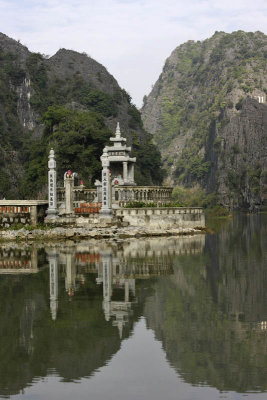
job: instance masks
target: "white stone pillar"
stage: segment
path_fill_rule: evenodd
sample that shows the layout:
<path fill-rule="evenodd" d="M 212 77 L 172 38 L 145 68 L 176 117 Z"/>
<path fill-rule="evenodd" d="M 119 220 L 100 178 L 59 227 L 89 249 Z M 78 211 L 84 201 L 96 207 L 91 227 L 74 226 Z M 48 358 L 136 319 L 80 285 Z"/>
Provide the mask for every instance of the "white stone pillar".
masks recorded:
<path fill-rule="evenodd" d="M 100 212 L 100 214 L 105 215 L 112 215 L 112 196 L 111 185 L 110 172 L 108 167 L 110 165 L 106 148 L 104 148 L 103 153 L 101 157 L 102 165 L 102 206 Z"/>
<path fill-rule="evenodd" d="M 50 309 L 51 315 L 53 320 L 56 320 L 57 315 L 58 303 L 58 254 L 53 250 L 48 252 L 49 269 L 49 273 L 50 293 Z"/>
<path fill-rule="evenodd" d="M 124 183 L 128 183 L 128 165 L 127 161 L 124 161 L 123 164 L 123 179 Z"/>
<path fill-rule="evenodd" d="M 72 214 L 74 210 L 73 205 L 74 195 L 73 191 L 74 185 L 74 175 L 70 172 L 72 171 L 68 171 L 65 175 L 65 213 L 68 214 Z"/>
<path fill-rule="evenodd" d="M 113 185 L 111 185 L 112 200 L 112 204 L 115 204 L 116 199 L 115 198 L 115 186 Z"/>
<path fill-rule="evenodd" d="M 132 184 L 134 184 L 134 163 L 130 163 L 129 166 L 129 182 Z"/>
<path fill-rule="evenodd" d="M 53 149 L 51 149 L 49 154 L 48 167 L 48 202 L 49 206 L 47 212 L 46 211 L 48 220 L 49 218 L 53 219 L 53 218 L 57 217 L 58 213 L 57 204 L 57 194 L 56 187 L 57 183 L 56 166 L 55 154 Z"/>
<path fill-rule="evenodd" d="M 96 180 L 95 183 L 95 185 L 97 189 L 97 195 L 95 199 L 93 200 L 98 203 L 101 202 L 102 202 L 102 183 L 98 180 Z"/>

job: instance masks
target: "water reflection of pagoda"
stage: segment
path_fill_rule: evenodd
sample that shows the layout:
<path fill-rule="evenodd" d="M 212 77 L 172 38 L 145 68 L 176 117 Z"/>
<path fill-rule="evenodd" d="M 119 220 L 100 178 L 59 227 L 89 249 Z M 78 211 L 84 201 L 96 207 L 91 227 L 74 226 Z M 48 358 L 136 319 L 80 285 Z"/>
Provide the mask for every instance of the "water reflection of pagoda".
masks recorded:
<path fill-rule="evenodd" d="M 148 240 L 125 242 L 120 246 L 108 245 L 103 243 L 99 245 L 80 244 L 67 248 L 62 248 L 59 250 L 47 248 L 47 255 L 49 263 L 50 273 L 50 307 L 52 319 L 56 320 L 58 305 L 58 286 L 59 266 L 61 275 L 65 276 L 65 289 L 71 299 L 74 295 L 84 283 L 88 273 L 97 274 L 96 283 L 103 286 L 103 310 L 106 321 L 112 321 L 113 326 L 117 326 L 121 338 L 123 330 L 133 312 L 132 307 L 136 302 L 135 291 L 136 279 L 147 279 L 172 274 L 173 272 L 172 260 L 174 255 L 189 254 L 190 250 L 194 253 L 202 251 L 204 243 L 204 236 L 191 238 L 179 238 L 179 240 L 169 239 L 167 244 L 161 240 Z"/>
<path fill-rule="evenodd" d="M 123 267 L 115 257 L 114 261 L 111 253 L 107 251 L 106 253 L 102 252 L 101 257 L 102 263 L 102 270 L 100 267 L 97 279 L 98 284 L 103 284 L 103 309 L 106 321 L 109 321 L 112 317 L 113 319 L 112 325 L 118 327 L 120 337 L 122 337 L 123 326 L 129 321 L 129 317 L 132 313 L 130 297 L 130 293 L 135 296 L 135 278 L 127 278 L 123 272 Z M 113 299 L 114 291 L 123 291 L 123 298 Z"/>
<path fill-rule="evenodd" d="M 78 249 L 63 251 L 59 253 L 55 250 L 47 250 L 47 255 L 49 263 L 50 289 L 50 308 L 52 319 L 56 320 L 58 305 L 58 282 L 59 272 L 65 276 L 65 289 L 68 295 L 71 299 L 85 281 L 87 273 L 92 273 L 97 274 L 96 281 L 98 285 L 103 285 L 103 310 L 106 321 L 112 320 L 113 326 L 117 326 L 121 338 L 123 329 L 132 313 L 132 304 L 136 303 L 135 296 L 135 285 L 136 279 L 145 279 L 162 274 L 166 275 L 172 273 L 172 267 L 170 260 L 166 260 L 164 265 L 161 258 L 158 265 L 155 257 L 147 265 L 147 261 L 132 264 L 122 263 L 124 260 L 117 256 L 114 256 L 112 250 L 108 249 L 101 249 L 99 253 L 80 251 Z"/>
<path fill-rule="evenodd" d="M 103 310 L 106 321 L 112 321 L 113 326 L 117 326 L 121 338 L 123 330 L 133 312 L 131 307 L 136 303 L 135 292 L 136 279 L 147 279 L 172 274 L 172 265 L 173 255 L 188 254 L 191 248 L 193 253 L 202 250 L 204 242 L 202 238 L 195 237 L 191 240 L 188 238 L 176 240 L 168 240 L 168 245 L 161 240 L 149 240 L 125 242 L 120 246 L 108 245 L 103 243 L 99 245 L 79 244 L 66 248 L 47 248 L 47 256 L 49 263 L 50 289 L 50 308 L 52 319 L 55 320 L 57 316 L 58 304 L 58 276 L 62 274 L 65 278 L 65 288 L 70 300 L 74 295 L 85 282 L 85 278 L 88 273 L 97 274 L 96 283 L 103 286 Z"/>
<path fill-rule="evenodd" d="M 49 265 L 50 309 L 52 320 L 56 321 L 58 309 L 59 285 L 58 281 L 60 276 L 65 276 L 65 289 L 70 301 L 85 282 L 87 274 L 96 274 L 96 284 L 103 286 L 103 310 L 106 321 L 112 321 L 113 326 L 117 326 L 121 338 L 124 327 L 133 313 L 133 306 L 136 302 L 136 280 L 153 278 L 173 274 L 173 257 L 177 255 L 196 253 L 202 251 L 204 244 L 204 235 L 183 238 L 147 239 L 140 240 L 134 239 L 117 244 L 85 242 L 64 247 L 50 246 L 46 247 L 46 254 Z M 0 274 L 29 274 L 38 272 L 38 247 L 9 247 L 0 248 Z"/>

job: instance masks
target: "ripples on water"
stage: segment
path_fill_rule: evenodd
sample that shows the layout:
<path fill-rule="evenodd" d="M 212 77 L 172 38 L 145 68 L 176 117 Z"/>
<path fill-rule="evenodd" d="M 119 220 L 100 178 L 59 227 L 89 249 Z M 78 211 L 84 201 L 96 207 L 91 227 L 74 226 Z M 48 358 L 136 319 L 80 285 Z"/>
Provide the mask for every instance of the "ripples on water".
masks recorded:
<path fill-rule="evenodd" d="M 47 245 L 1 245 L 0 254 L 0 397 L 25 400 L 36 399 L 150 399 L 241 399 L 245 395 L 247 399 L 267 399 L 267 325 L 266 216 L 237 216 L 219 226 L 215 224 L 213 234 L 188 237 L 147 239 L 114 242 L 96 241 Z"/>

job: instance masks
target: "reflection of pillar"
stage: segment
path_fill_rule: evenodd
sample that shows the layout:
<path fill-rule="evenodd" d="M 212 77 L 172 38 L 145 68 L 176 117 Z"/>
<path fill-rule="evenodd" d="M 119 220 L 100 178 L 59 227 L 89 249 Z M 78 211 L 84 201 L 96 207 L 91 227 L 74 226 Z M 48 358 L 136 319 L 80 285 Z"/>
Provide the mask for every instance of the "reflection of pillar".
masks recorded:
<path fill-rule="evenodd" d="M 120 339 L 122 339 L 123 329 L 124 323 L 123 319 L 119 319 L 121 320 L 118 320 L 117 327 L 118 325 L 119 335 Z"/>
<path fill-rule="evenodd" d="M 66 269 L 65 286 L 66 290 L 70 296 L 71 295 L 74 293 L 75 286 L 76 272 L 76 268 L 74 260 L 73 255 L 68 253 L 67 255 L 66 253 Z"/>
<path fill-rule="evenodd" d="M 103 281 L 103 272 L 101 262 L 97 265 L 98 275 L 96 279 L 96 282 L 98 285 L 102 283 Z"/>
<path fill-rule="evenodd" d="M 102 266 L 103 272 L 103 308 L 105 316 L 105 318 L 108 322 L 111 316 L 111 307 L 112 285 L 112 257 L 110 253 L 101 253 Z"/>
<path fill-rule="evenodd" d="M 129 302 L 129 283 L 127 279 L 125 282 L 125 289 L 124 287 L 125 291 L 125 296 L 124 298 L 125 302 Z"/>
<path fill-rule="evenodd" d="M 33 247 L 31 253 L 31 269 L 35 271 L 38 271 L 38 253 L 37 248 Z"/>
<path fill-rule="evenodd" d="M 53 320 L 56 320 L 57 315 L 58 303 L 58 254 L 54 251 L 52 251 L 48 253 L 49 268 L 50 290 L 50 309 L 51 315 Z"/>
<path fill-rule="evenodd" d="M 128 183 L 128 165 L 127 161 L 124 161 L 123 164 L 123 179 L 124 183 Z"/>
<path fill-rule="evenodd" d="M 135 279 L 129 279 L 129 283 L 130 289 L 133 295 L 135 296 Z"/>

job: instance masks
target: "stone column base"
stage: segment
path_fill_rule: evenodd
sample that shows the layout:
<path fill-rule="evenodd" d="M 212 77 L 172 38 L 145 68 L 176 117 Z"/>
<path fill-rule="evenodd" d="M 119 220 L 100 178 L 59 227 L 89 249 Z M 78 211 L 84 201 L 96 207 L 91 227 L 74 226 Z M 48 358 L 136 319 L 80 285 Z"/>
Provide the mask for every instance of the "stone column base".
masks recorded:
<path fill-rule="evenodd" d="M 56 221 L 57 221 L 58 217 L 58 211 L 56 210 L 49 210 L 49 208 L 46 212 L 47 215 L 44 220 L 45 223 L 50 223 Z"/>

